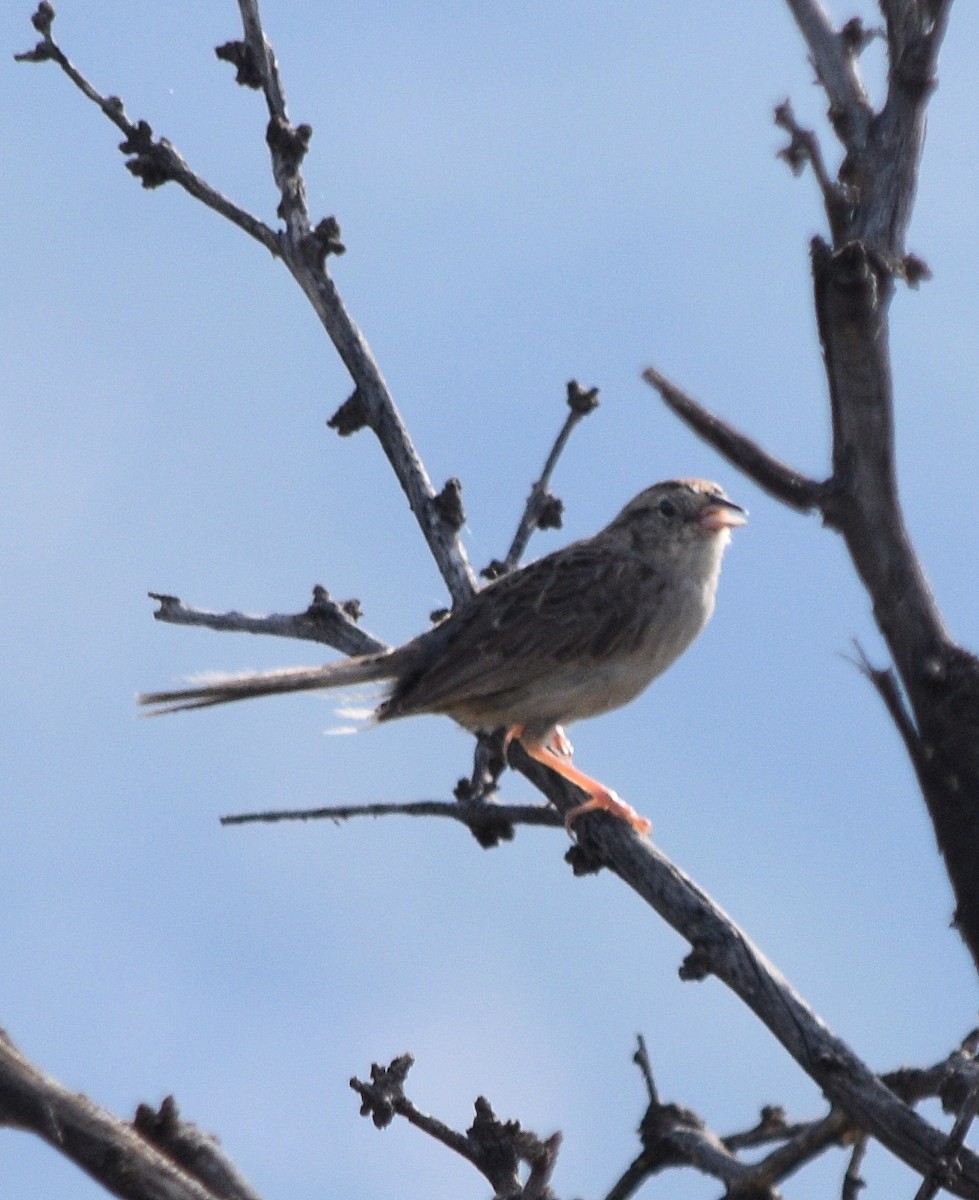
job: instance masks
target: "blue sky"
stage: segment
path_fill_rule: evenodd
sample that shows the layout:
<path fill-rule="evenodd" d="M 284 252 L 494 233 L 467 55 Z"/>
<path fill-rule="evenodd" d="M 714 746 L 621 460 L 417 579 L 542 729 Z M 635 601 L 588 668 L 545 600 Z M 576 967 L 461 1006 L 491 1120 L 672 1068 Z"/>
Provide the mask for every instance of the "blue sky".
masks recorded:
<path fill-rule="evenodd" d="M 393 643 L 420 631 L 446 594 L 380 451 L 367 432 L 342 442 L 324 426 L 350 382 L 296 287 L 263 250 L 172 186 L 145 194 L 123 168 L 116 131 L 50 66 L 14 65 L 10 55 L 33 44 L 27 5 L 3 12 L 2 345 L 7 399 L 0 409 L 0 647 L 4 678 L 0 1023 L 42 1068 L 120 1114 L 173 1092 L 187 1117 L 214 1131 L 263 1196 L 447 1197 L 487 1193 L 470 1168 L 407 1127 L 378 1132 L 359 1116 L 347 1079 L 408 1049 L 418 1058 L 408 1086 L 417 1104 L 464 1129 L 477 1094 L 538 1132 L 566 1134 L 554 1185 L 561 1195 L 600 1196 L 635 1152 L 644 1092 L 629 1057 L 643 1031 L 663 1096 L 698 1109 L 719 1133 L 752 1125 L 762 1104 L 780 1102 L 799 1120 L 823 1111 L 817 1090 L 719 983 L 680 984 L 684 943 L 611 877 L 572 879 L 562 833 L 522 830 L 513 845 L 486 854 L 454 824 L 397 821 L 221 829 L 223 812 L 446 796 L 471 762 L 467 736 L 436 717 L 330 739 L 331 697 L 295 697 L 154 723 L 134 719 L 132 694 L 192 673 L 320 661 L 317 647 L 156 625 L 146 591 L 169 591 L 204 607 L 286 612 L 304 607 L 314 582 L 362 601 L 365 626 Z M 937 1060 L 975 1024 L 975 973 L 949 924 L 951 896 L 911 772 L 878 699 L 850 662 L 854 637 L 880 662 L 881 643 L 838 539 L 762 496 L 666 413 L 638 375 L 650 363 L 808 473 L 826 470 L 828 417 L 807 273 L 808 238 L 824 229 L 814 185 L 777 162 L 772 107 L 789 94 L 800 119 L 822 127 L 823 104 L 785 5 L 546 4 L 275 6 L 263 9 L 295 119 L 315 127 L 306 174 L 313 214 L 338 216 L 348 249 L 333 274 L 376 355 L 435 484 L 462 477 L 474 564 L 502 554 L 560 420 L 567 379 L 601 387 L 602 406 L 575 435 L 553 482 L 566 505 L 565 530 L 537 535 L 532 555 L 597 529 L 643 486 L 674 474 L 717 477 L 752 516 L 732 540 L 713 623 L 688 655 L 632 707 L 574 729 L 577 761 L 654 819 L 656 841 L 738 921 L 838 1033 L 876 1070 Z M 909 244 L 936 276 L 892 307 L 899 464 L 908 522 L 952 631 L 976 645 L 975 491 L 979 217 L 974 53 L 979 16 L 964 4 L 952 15 Z M 171 140 L 210 182 L 271 223 L 275 212 L 260 97 L 237 88 L 211 48 L 238 35 L 234 5 L 63 2 L 54 31 L 92 81 Z M 0 1134 L 0 1195 L 86 1200 L 103 1192 L 32 1138 Z M 798 1200 L 836 1190 L 845 1160 L 838 1153 L 784 1186 Z M 884 1152 L 866 1160 L 867 1199 L 915 1185 Z M 715 1196 L 716 1185 L 686 1173 L 648 1185 L 647 1195 Z M 505 777 L 504 798 L 532 798 L 522 778 Z"/>

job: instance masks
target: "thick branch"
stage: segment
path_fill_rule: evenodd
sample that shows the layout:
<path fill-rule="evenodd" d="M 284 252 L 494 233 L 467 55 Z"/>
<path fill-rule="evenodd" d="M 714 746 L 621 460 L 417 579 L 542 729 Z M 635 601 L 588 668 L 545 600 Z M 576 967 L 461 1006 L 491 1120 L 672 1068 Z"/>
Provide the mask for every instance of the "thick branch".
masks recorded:
<path fill-rule="evenodd" d="M 836 250 L 851 240 L 861 240 L 900 274 L 918 273 L 917 265 L 909 273 L 903 264 L 905 237 L 912 210 L 925 134 L 925 109 L 934 86 L 938 54 L 946 29 L 952 0 L 937 0 L 928 4 L 908 4 L 892 0 L 883 0 L 889 63 L 886 100 L 879 113 L 873 112 L 859 76 L 856 59 L 866 40 L 860 22 L 850 22 L 841 30 L 835 30 L 817 0 L 786 0 L 809 47 L 811 61 L 829 101 L 828 117 L 846 152 L 835 189 L 820 181 Z M 838 202 L 845 195 L 845 207 Z"/>
<path fill-rule="evenodd" d="M 30 1063 L 0 1031 L 0 1124 L 34 1133 L 72 1161 L 114 1195 L 129 1200 L 256 1200 L 256 1196 L 236 1172 L 227 1172 L 201 1151 L 182 1165 L 163 1152 L 132 1126 L 93 1104 L 87 1097 L 71 1092 Z M 223 1188 L 217 1192 L 195 1175 L 198 1171 L 210 1180 L 221 1179 Z"/>
<path fill-rule="evenodd" d="M 911 665 L 939 653 L 948 640 L 944 624 L 907 534 L 899 504 L 894 460 L 893 403 L 886 316 L 888 281 L 857 242 L 834 254 L 820 239 L 814 239 L 812 253 L 816 312 L 828 379 L 833 432 L 833 486 L 822 511 L 827 522 L 843 534 L 860 577 L 873 597 L 875 616 L 904 678 Z"/>
<path fill-rule="evenodd" d="M 826 1095 L 859 1125 L 915 1170 L 927 1175 L 943 1152 L 947 1136 L 922 1119 L 875 1076 L 846 1043 L 834 1034 L 724 912 L 695 884 L 653 846 L 614 819 L 586 814 L 575 826 L 590 868 L 597 861 L 613 870 L 694 947 L 681 973 L 687 979 L 699 979 L 712 973 L 730 987 L 759 1018 Z M 979 1156 L 963 1149 L 960 1176 L 947 1185 L 955 1194 L 979 1198 Z M 580 851 L 571 851 L 573 861 Z"/>
<path fill-rule="evenodd" d="M 952 642 L 908 536 L 900 506 L 894 462 L 893 400 L 888 341 L 888 311 L 896 276 L 915 283 L 927 268 L 904 251 L 924 139 L 926 109 L 951 0 L 922 4 L 884 0 L 889 66 L 886 103 L 872 120 L 856 72 L 856 57 L 865 40 L 862 28 L 834 31 L 816 0 L 789 0 L 828 98 L 834 129 L 847 151 L 836 185 L 830 185 L 814 138 L 798 128 L 785 105 L 777 117 L 794 139 L 785 155 L 794 167 L 803 155 L 816 165 L 833 236 L 833 248 L 815 238 L 811 251 L 816 313 L 828 380 L 833 430 L 832 478 L 823 486 L 801 479 L 651 371 L 645 376 L 685 422 L 778 499 L 796 508 L 819 507 L 825 522 L 843 535 L 855 567 L 872 600 L 875 619 L 887 643 L 909 703 L 897 704 L 892 692 L 882 692 L 917 771 L 956 898 L 956 922 L 979 967 L 979 739 L 979 660 Z"/>
<path fill-rule="evenodd" d="M 829 384 L 833 431 L 833 477 L 819 484 L 786 467 L 737 430 L 709 412 L 651 368 L 643 376 L 688 425 L 770 494 L 799 511 L 818 507 L 826 524 L 842 533 L 856 569 L 873 602 L 874 617 L 885 638 L 910 701 L 915 725 L 909 724 L 904 706 L 889 706 L 918 773 L 956 897 L 956 922 L 979 965 L 979 772 L 979 661 L 951 641 L 906 529 L 900 507 L 894 466 L 892 398 L 886 316 L 891 284 L 887 270 L 855 242 L 834 253 L 818 238 L 813 245 L 816 310 Z"/>
<path fill-rule="evenodd" d="M 979 774 L 979 660 L 952 642 L 908 535 L 899 504 L 893 449 L 893 401 L 888 349 L 886 309 L 890 286 L 887 274 L 857 242 L 835 253 L 817 239 L 812 254 L 817 321 L 825 357 L 833 422 L 834 487 L 824 506 L 825 519 L 842 533 L 856 569 L 872 600 L 875 619 L 886 641 L 909 701 L 918 738 L 912 756 L 956 898 L 956 923 L 979 966 Z M 899 719 L 898 728 L 907 744 L 911 726 Z"/>
<path fill-rule="evenodd" d="M 889 65 L 887 96 L 883 107 L 874 121 L 866 158 L 854 164 L 862 182 L 862 202 L 856 207 L 851 235 L 897 258 L 903 256 L 905 235 L 911 218 L 925 136 L 927 102 L 936 85 L 935 71 L 951 8 L 951 0 L 938 0 L 912 5 L 886 0 L 881 5 L 886 18 Z"/>

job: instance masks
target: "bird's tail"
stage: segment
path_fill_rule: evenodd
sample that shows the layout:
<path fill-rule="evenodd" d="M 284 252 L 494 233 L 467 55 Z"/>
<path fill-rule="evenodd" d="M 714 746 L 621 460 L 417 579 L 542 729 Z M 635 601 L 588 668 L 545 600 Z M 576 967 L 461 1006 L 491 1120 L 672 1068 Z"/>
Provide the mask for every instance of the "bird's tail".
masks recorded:
<path fill-rule="evenodd" d="M 403 661 L 393 651 L 377 654 L 364 655 L 317 667 L 302 667 L 229 675 L 209 676 L 207 682 L 196 686 L 167 691 L 138 694 L 137 703 L 152 710 L 145 715 L 151 716 L 212 706 L 254 697 L 297 691 L 323 689 L 395 678 L 403 667 Z"/>

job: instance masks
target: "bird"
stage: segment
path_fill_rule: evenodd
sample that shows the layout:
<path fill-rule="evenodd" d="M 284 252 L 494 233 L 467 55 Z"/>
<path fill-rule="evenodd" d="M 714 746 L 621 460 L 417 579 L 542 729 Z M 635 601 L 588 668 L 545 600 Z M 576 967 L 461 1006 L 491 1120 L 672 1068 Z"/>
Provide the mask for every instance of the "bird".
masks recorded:
<path fill-rule="evenodd" d="M 504 748 L 517 741 L 531 758 L 554 771 L 581 791 L 585 798 L 565 814 L 568 832 L 583 813 L 601 809 L 628 823 L 640 835 L 648 835 L 652 824 L 610 789 L 575 766 L 564 726 L 617 709 L 635 699 L 689 647 L 713 613 L 722 557 L 732 529 L 744 524 L 748 514 L 716 484 L 702 479 L 684 478 L 662 481 L 640 492 L 601 530 L 488 582 L 434 627 L 394 649 L 316 666 L 212 677 L 200 685 L 140 694 L 136 700 L 153 715 L 208 707 L 265 695 L 387 682 L 387 694 L 373 714 L 376 722 L 423 714 L 445 714 L 473 733 L 504 731 Z"/>

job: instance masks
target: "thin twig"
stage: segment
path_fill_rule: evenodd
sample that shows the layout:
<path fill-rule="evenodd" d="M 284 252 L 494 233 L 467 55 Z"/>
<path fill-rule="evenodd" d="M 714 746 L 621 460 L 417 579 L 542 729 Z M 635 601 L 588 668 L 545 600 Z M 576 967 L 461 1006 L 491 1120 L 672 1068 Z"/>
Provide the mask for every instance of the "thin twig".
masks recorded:
<path fill-rule="evenodd" d="M 927 1176 L 923 1180 L 914 1200 L 932 1200 L 942 1187 L 948 1187 L 951 1181 L 958 1171 L 958 1158 L 963 1147 L 967 1133 L 979 1110 L 979 1080 L 976 1080 L 965 1098 L 942 1153 Z"/>
<path fill-rule="evenodd" d="M 499 574 L 513 570 L 519 562 L 535 529 L 560 526 L 560 509 L 555 513 L 546 511 L 560 504 L 549 493 L 548 488 L 551 476 L 574 428 L 598 406 L 598 388 L 584 389 L 573 379 L 567 386 L 567 401 L 569 412 L 547 458 L 540 477 L 533 485 L 523 514 L 512 542 L 500 570 L 492 573 Z"/>
<path fill-rule="evenodd" d="M 278 214 L 285 222 L 289 239 L 294 244 L 299 244 L 311 232 L 305 185 L 300 167 L 312 134 L 311 126 L 303 125 L 294 128 L 290 122 L 284 90 L 273 50 L 263 30 L 257 0 L 239 0 L 239 9 L 247 48 L 258 74 L 270 117 L 266 139 L 269 149 L 273 173 L 281 198 Z"/>
<path fill-rule="evenodd" d="M 851 1118 L 841 1109 L 834 1109 L 824 1118 L 804 1125 L 789 1136 L 783 1145 L 776 1148 L 752 1167 L 748 1177 L 759 1190 L 770 1189 L 822 1153 L 827 1147 L 839 1145 L 844 1134 L 852 1126 Z"/>
<path fill-rule="evenodd" d="M 221 825 L 238 825 L 254 823 L 273 823 L 289 821 L 330 820 L 336 822 L 361 817 L 407 816 L 412 817 L 440 817 L 455 820 L 475 831 L 484 829 L 488 826 L 521 825 L 553 828 L 563 826 L 563 821 L 559 813 L 549 805 L 494 804 L 483 801 L 460 801 L 421 800 L 417 801 L 331 806 L 306 809 L 276 810 L 225 815 L 220 818 Z"/>
<path fill-rule="evenodd" d="M 657 1089 L 645 1040 L 641 1033 L 637 1037 L 637 1048 L 633 1056 L 633 1061 L 641 1072 L 647 1091 L 648 1103 L 656 1105 L 660 1103 L 659 1093 Z"/>
<path fill-rule="evenodd" d="M 880 1076 L 887 1087 L 907 1103 L 916 1104 L 927 1098 L 938 1097 L 945 1112 L 959 1113 L 973 1089 L 979 1085 L 979 1065 L 975 1058 L 975 1030 L 964 1041 L 962 1045 L 940 1062 L 926 1068 L 903 1067 Z"/>
<path fill-rule="evenodd" d="M 802 127 L 797 123 L 790 101 L 785 99 L 774 111 L 775 124 L 786 131 L 790 137 L 789 145 L 779 151 L 778 156 L 788 163 L 793 172 L 797 174 L 801 171 L 804 163 L 809 162 L 821 192 L 825 209 L 835 245 L 840 245 L 847 233 L 851 199 L 848 188 L 841 182 L 834 182 L 831 178 L 825 164 L 819 142 L 813 131 Z"/>
<path fill-rule="evenodd" d="M 801 1122 L 790 1125 L 786 1120 L 784 1109 L 779 1106 L 769 1105 L 763 1108 L 759 1122 L 753 1127 L 747 1130 L 722 1137 L 723 1142 L 729 1150 L 738 1150 L 766 1145 L 776 1141 L 781 1142 L 805 1132 L 813 1126 L 814 1122 Z"/>
<path fill-rule="evenodd" d="M 116 96 L 103 96 L 72 63 L 51 35 L 52 9 L 49 22 L 39 21 L 36 13 L 34 23 L 42 34 L 42 39 L 33 50 L 14 56 L 17 61 L 26 62 L 54 61 L 85 97 L 98 106 L 103 113 L 127 137 L 120 147 L 124 154 L 131 155 L 126 167 L 142 181 L 144 187 L 154 187 L 172 180 L 195 198 L 237 226 L 264 246 L 275 257 L 281 256 L 278 235 L 268 226 L 215 189 L 194 171 L 167 139 L 153 140 L 151 128 L 144 120 L 134 124 L 126 115 L 122 101 Z"/>
<path fill-rule="evenodd" d="M 861 1135 L 856 1138 L 845 1172 L 841 1192 L 841 1200 L 858 1200 L 859 1194 L 866 1185 L 860 1174 L 861 1166 L 867 1150 L 869 1140 L 865 1135 Z"/>
<path fill-rule="evenodd" d="M 923 759 L 921 737 L 903 696 L 894 671 L 889 668 L 877 668 L 873 666 L 859 642 L 854 640 L 854 647 L 857 655 L 856 664 L 861 673 L 871 682 L 884 704 L 892 721 L 900 735 L 910 759 L 919 771 L 926 765 Z"/>
<path fill-rule="evenodd" d="M 689 1166 L 726 1183 L 731 1194 L 736 1194 L 750 1176 L 752 1168 L 730 1153 L 697 1115 L 679 1105 L 659 1103 L 648 1106 L 641 1125 L 643 1149 L 623 1172 L 606 1194 L 605 1200 L 629 1200 L 651 1176 L 673 1167 Z M 746 1194 L 757 1195 L 749 1190 Z"/>
<path fill-rule="evenodd" d="M 622 1175 L 606 1200 L 624 1200 L 636 1191 L 645 1178 L 667 1166 L 687 1163 L 730 1184 L 735 1182 L 737 1191 L 751 1196 L 771 1194 L 780 1181 L 820 1154 L 830 1145 L 838 1144 L 851 1122 L 841 1108 L 816 1121 L 788 1124 L 781 1108 L 770 1106 L 763 1108 L 760 1123 L 745 1132 L 719 1137 L 708 1129 L 702 1118 L 682 1107 L 662 1102 L 655 1084 L 644 1038 L 639 1034 L 633 1060 L 639 1067 L 645 1082 L 649 1099 L 641 1127 L 643 1150 Z M 756 1163 L 746 1164 L 735 1158 L 737 1152 L 773 1142 L 781 1143 L 776 1149 Z"/>

